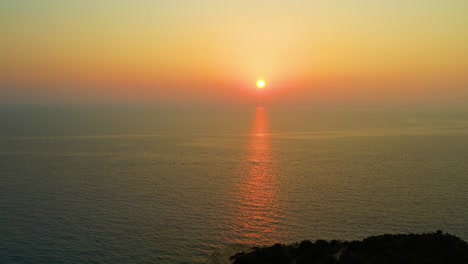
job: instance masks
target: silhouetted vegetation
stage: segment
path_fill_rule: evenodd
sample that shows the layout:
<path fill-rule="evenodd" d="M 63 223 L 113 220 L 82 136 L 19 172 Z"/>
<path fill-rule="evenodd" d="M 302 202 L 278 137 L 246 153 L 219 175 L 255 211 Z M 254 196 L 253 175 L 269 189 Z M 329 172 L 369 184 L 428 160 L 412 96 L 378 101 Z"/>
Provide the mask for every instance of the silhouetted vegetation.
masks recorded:
<path fill-rule="evenodd" d="M 334 240 L 330 241 L 320 240 L 313 242 L 307 240 L 291 245 L 276 244 L 270 247 L 253 248 L 255 250 L 247 254 L 239 253 L 231 257 L 235 264 L 289 264 L 293 263 L 300 264 L 332 264 L 343 263 L 348 264 L 360 263 L 369 264 L 373 263 L 386 264 L 394 263 L 403 264 L 435 264 L 437 263 L 468 264 L 468 244 L 464 241 L 457 237 L 449 234 L 443 234 L 441 230 L 434 233 L 422 234 L 403 234 L 372 236 L 360 241 L 350 241 L 352 242 Z"/>

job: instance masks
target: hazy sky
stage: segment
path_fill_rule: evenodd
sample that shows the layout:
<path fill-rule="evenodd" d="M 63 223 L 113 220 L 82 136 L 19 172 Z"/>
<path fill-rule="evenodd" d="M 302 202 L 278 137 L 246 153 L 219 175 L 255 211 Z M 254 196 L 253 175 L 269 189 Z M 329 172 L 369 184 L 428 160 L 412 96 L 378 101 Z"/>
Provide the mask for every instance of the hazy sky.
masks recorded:
<path fill-rule="evenodd" d="M 260 102 L 277 104 L 396 103 L 423 104 L 465 104 L 468 100 L 468 1 L 464 0 L 331 0 L 327 1 L 271 0 L 259 1 L 231 0 L 178 0 L 158 1 L 142 0 L 124 1 L 2 0 L 0 6 L 0 103 L 132 103 L 249 104 Z M 267 89 L 257 90 L 254 84 L 259 77 L 267 81 Z"/>

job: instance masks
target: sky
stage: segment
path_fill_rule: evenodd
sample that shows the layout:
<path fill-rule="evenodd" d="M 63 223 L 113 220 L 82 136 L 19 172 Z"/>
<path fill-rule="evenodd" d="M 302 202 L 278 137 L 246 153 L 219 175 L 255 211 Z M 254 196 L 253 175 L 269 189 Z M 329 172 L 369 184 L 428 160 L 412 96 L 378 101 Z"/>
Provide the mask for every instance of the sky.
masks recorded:
<path fill-rule="evenodd" d="M 468 101 L 468 1 L 464 0 L 332 0 L 328 1 L 280 0 L 259 1 L 233 0 L 162 0 L 158 1 L 140 0 L 63 1 L 59 0 L 2 0 L 0 6 L 0 104 L 45 104 L 60 103 L 81 104 L 110 103 L 247 105 L 252 104 L 306 105 L 323 104 L 430 104 L 463 105 Z M 265 89 L 256 89 L 255 82 L 262 77 L 266 83 Z"/>

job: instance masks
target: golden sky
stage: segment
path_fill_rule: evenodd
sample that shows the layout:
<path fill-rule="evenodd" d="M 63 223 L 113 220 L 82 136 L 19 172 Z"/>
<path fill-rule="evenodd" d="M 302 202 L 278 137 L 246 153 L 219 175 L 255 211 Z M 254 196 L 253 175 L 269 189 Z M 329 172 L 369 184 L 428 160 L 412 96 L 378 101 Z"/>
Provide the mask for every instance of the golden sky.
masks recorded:
<path fill-rule="evenodd" d="M 121 103 L 254 104 L 259 102 L 275 104 L 406 103 L 423 103 L 462 104 L 468 101 L 468 1 L 462 0 L 376 0 L 284 1 L 209 0 L 59 1 L 8 0 L 0 2 L 0 103 Z M 261 90 L 256 89 L 257 78 L 264 78 L 268 86 Z"/>

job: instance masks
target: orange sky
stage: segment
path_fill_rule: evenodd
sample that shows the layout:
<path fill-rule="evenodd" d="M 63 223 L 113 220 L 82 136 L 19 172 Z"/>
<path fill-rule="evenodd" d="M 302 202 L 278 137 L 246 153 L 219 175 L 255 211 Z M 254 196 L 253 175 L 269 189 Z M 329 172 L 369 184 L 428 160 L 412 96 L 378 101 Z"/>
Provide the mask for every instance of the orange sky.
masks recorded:
<path fill-rule="evenodd" d="M 464 104 L 468 99 L 468 1 L 454 0 L 443 1 L 419 0 L 372 1 L 368 0 L 344 1 L 201 1 L 73 1 L 30 1 L 21 0 L 0 2 L 0 103 L 102 103 L 227 104 L 280 104 L 409 103 Z M 259 77 L 267 81 L 267 88 L 258 92 L 254 84 Z"/>

